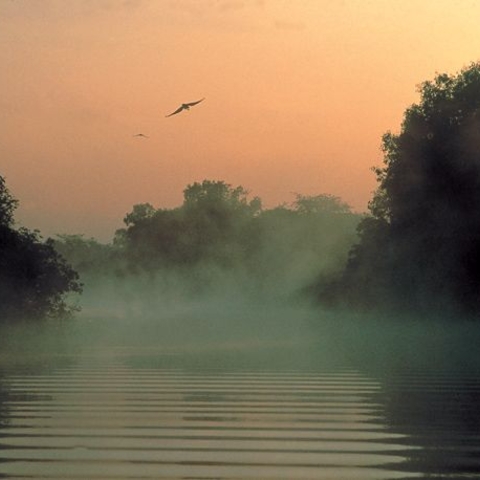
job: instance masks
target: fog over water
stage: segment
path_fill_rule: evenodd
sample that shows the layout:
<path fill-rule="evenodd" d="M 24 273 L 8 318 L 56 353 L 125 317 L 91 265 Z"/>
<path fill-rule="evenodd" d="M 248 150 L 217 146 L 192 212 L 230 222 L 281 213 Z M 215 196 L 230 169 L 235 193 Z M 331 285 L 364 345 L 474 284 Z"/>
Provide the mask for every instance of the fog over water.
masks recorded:
<path fill-rule="evenodd" d="M 168 265 L 151 272 L 140 254 L 141 270 L 120 262 L 120 271 L 105 271 L 97 260 L 94 268 L 83 263 L 84 293 L 71 295 L 69 300 L 82 308 L 70 321 L 22 322 L 2 326 L 0 345 L 0 478 L 87 479 L 278 479 L 301 480 L 340 479 L 473 478 L 480 465 L 478 460 L 480 417 L 478 412 L 480 364 L 477 353 L 480 335 L 473 321 L 443 317 L 353 309 L 338 305 L 328 308 L 311 295 L 311 284 L 336 271 L 346 260 L 345 252 L 352 240 L 325 230 L 320 242 L 327 257 L 323 257 L 304 234 L 277 237 L 270 223 L 267 248 L 258 250 L 252 263 L 219 264 L 219 256 L 187 268 Z M 76 243 L 77 261 L 90 258 L 80 255 L 85 242 Z M 301 240 L 304 250 L 291 248 Z"/>
<path fill-rule="evenodd" d="M 153 287 L 117 285 L 88 293 L 84 311 L 71 323 L 20 327 L 1 336 L 3 354 L 0 359 L 0 478 L 97 479 L 180 478 L 213 479 L 339 479 L 474 478 L 480 467 L 478 459 L 480 417 L 478 413 L 480 364 L 475 359 L 480 333 L 470 322 L 455 326 L 437 319 L 389 318 L 321 308 L 298 300 L 291 303 L 257 297 L 257 301 L 226 289 L 188 299 L 177 292 L 162 296 Z"/>
<path fill-rule="evenodd" d="M 168 210 L 141 203 L 125 216 L 125 228 L 117 232 L 113 244 L 105 245 L 81 236 L 60 236 L 49 246 L 62 254 L 79 272 L 84 291 L 68 293 L 64 303 L 81 308 L 69 320 L 20 318 L 0 326 L 0 478 L 87 479 L 285 479 L 308 480 L 328 478 L 349 479 L 472 478 L 480 468 L 479 355 L 480 332 L 471 316 L 454 315 L 454 310 L 411 311 L 337 300 L 352 247 L 359 239 L 354 231 L 360 220 L 338 198 L 325 195 L 297 198 L 297 203 L 264 212 L 240 190 L 218 181 L 188 186 L 183 206 Z M 44 251 L 52 259 L 53 250 Z"/>
<path fill-rule="evenodd" d="M 421 102 L 407 109 L 400 133 L 383 136 L 384 166 L 374 169 L 379 184 L 367 215 L 359 216 L 336 195 L 295 196 L 295 201 L 267 210 L 242 187 L 211 179 L 186 185 L 182 204 L 171 209 L 144 203 L 134 204 L 108 245 L 80 235 L 62 235 L 44 241 L 39 233 L 15 226 L 14 212 L 18 204 L 0 175 L 0 478 L 123 478 L 218 479 L 423 478 L 427 480 L 477 478 L 480 470 L 480 364 L 478 327 L 480 266 L 480 167 L 478 151 L 480 116 L 480 64 L 475 63 L 453 76 L 441 75 L 420 85 Z"/>

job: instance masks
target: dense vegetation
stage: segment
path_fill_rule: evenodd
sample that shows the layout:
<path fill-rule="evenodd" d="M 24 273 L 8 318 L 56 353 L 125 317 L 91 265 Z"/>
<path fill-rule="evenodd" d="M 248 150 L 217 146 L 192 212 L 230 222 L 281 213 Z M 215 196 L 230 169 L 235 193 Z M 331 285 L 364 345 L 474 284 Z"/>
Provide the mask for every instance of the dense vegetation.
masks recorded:
<path fill-rule="evenodd" d="M 66 313 L 65 293 L 80 291 L 77 275 L 64 258 L 88 281 L 109 278 L 156 278 L 174 273 L 177 278 L 186 278 L 202 293 L 211 283 L 234 279 L 232 284 L 258 293 L 273 292 L 279 297 L 308 291 L 329 304 L 345 303 L 354 307 L 401 309 L 476 314 L 480 308 L 480 64 L 476 62 L 455 75 L 438 75 L 420 86 L 420 101 L 407 109 L 399 134 L 387 132 L 383 138 L 384 165 L 374 169 L 379 186 L 369 205 L 369 214 L 360 219 L 340 198 L 329 195 L 297 196 L 292 204 L 264 210 L 260 198 L 249 199 L 247 190 L 223 182 L 206 180 L 186 186 L 182 205 L 172 209 L 156 208 L 147 203 L 137 205 L 124 217 L 125 228 L 116 231 L 112 245 L 104 245 L 80 235 L 65 235 L 43 242 L 37 232 L 13 228 L 13 212 L 17 205 L 0 176 L 0 315 L 52 316 Z"/>
<path fill-rule="evenodd" d="M 442 74 L 420 86 L 421 101 L 406 110 L 400 133 L 396 134 L 389 132 L 383 136 L 384 167 L 375 169 L 379 186 L 369 206 L 370 215 L 363 219 L 358 228 L 360 240 L 353 248 L 343 276 L 335 285 L 323 290 L 323 297 L 342 297 L 354 305 L 375 306 L 386 305 L 390 308 L 408 308 L 418 310 L 446 310 L 479 313 L 480 307 L 480 64 L 476 62 L 455 75 Z"/>
<path fill-rule="evenodd" d="M 55 250 L 51 238 L 43 242 L 37 231 L 32 232 L 24 228 L 14 229 L 14 211 L 18 204 L 7 189 L 4 178 L 0 176 L 0 323 L 20 318 L 66 317 L 73 309 L 67 305 L 66 296 L 69 292 L 81 292 L 81 286 L 78 281 L 78 275 Z"/>
<path fill-rule="evenodd" d="M 249 256 L 254 245 L 256 234 L 254 220 L 261 210 L 261 203 L 258 197 L 248 202 L 247 193 L 242 187 L 232 188 L 223 182 L 205 181 L 201 184 L 197 183 L 188 186 L 184 191 L 184 201 L 181 207 L 173 209 L 156 209 L 149 204 L 136 205 L 124 220 L 126 228 L 116 232 L 115 242 L 123 247 L 131 267 L 151 270 L 171 266 L 189 266 L 202 262 L 214 261 L 223 265 L 233 265 Z"/>
<path fill-rule="evenodd" d="M 87 283 L 101 283 L 107 277 L 130 279 L 146 275 L 152 280 L 160 275 L 174 275 L 180 288 L 187 286 L 202 292 L 227 281 L 237 289 L 249 290 L 258 294 L 269 292 L 282 296 L 302 291 L 320 272 L 331 272 L 341 267 L 354 240 L 359 216 L 352 213 L 349 206 L 336 197 L 329 195 L 306 196 L 298 195 L 292 204 L 265 210 L 259 197 L 248 200 L 248 193 L 242 186 L 234 187 L 222 181 L 204 181 L 186 186 L 182 205 L 173 209 L 155 208 L 150 204 L 137 204 L 124 218 L 125 228 L 117 231 L 112 245 L 101 245 L 93 239 L 86 239 L 78 235 L 65 235 L 57 237 L 56 248 L 80 272 Z"/>

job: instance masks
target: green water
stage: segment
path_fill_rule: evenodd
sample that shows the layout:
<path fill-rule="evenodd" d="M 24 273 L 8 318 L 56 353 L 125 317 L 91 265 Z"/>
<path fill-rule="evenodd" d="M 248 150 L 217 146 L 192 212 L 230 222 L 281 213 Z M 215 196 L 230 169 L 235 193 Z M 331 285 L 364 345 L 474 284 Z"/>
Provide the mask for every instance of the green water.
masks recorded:
<path fill-rule="evenodd" d="M 210 342 L 182 343 L 150 337 L 150 342 L 126 337 L 99 335 L 98 327 L 84 324 L 82 334 L 75 328 L 73 338 L 83 338 L 77 344 L 71 338 L 40 350 L 11 351 L 3 355 L 0 379 L 0 478 L 83 479 L 380 479 L 408 478 L 449 479 L 480 478 L 480 379 L 474 371 L 456 363 L 450 370 L 422 363 L 385 365 L 385 357 L 363 356 L 339 345 L 338 338 L 308 339 L 292 335 L 268 339 L 252 336 L 215 338 Z M 90 328 L 94 332 L 88 345 L 82 344 Z"/>

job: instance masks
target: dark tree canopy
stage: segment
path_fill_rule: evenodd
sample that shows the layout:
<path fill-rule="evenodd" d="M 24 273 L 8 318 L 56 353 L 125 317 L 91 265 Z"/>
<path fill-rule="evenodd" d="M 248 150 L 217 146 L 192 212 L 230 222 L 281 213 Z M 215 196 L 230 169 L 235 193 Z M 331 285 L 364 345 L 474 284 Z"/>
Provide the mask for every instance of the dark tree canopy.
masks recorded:
<path fill-rule="evenodd" d="M 55 249 L 53 240 L 42 241 L 38 233 L 30 231 L 25 228 L 13 229 L 13 212 L 18 203 L 10 194 L 6 187 L 4 179 L 0 176 L 0 321 L 19 318 L 30 318 L 61 317 L 67 315 L 71 310 L 65 300 L 65 295 L 69 292 L 78 292 L 82 289 L 78 281 L 78 275 L 65 261 Z"/>
<path fill-rule="evenodd" d="M 94 270 L 97 273 L 109 273 L 115 264 L 116 258 L 116 250 L 109 245 L 102 244 L 93 238 L 85 238 L 85 236 L 80 234 L 61 234 L 56 236 L 54 243 L 55 250 L 64 258 L 68 259 L 68 263 L 81 275 L 88 273 Z"/>
<path fill-rule="evenodd" d="M 184 199 L 181 206 L 171 209 L 156 209 L 149 204 L 135 205 L 130 213 L 124 217 L 125 228 L 117 231 L 114 243 L 120 257 L 125 259 L 126 274 L 147 272 L 151 274 L 172 269 L 195 279 L 195 271 L 202 280 L 221 271 L 230 279 L 235 278 L 245 287 L 254 290 L 256 295 L 259 291 L 291 292 L 309 285 L 319 272 L 338 270 L 345 261 L 347 253 L 354 239 L 359 217 L 340 199 L 331 195 L 304 196 L 298 195 L 292 204 L 264 210 L 260 199 L 256 197 L 249 199 L 247 190 L 240 186 L 234 187 L 222 181 L 205 180 L 187 186 L 184 191 Z"/>
<path fill-rule="evenodd" d="M 234 188 L 225 182 L 205 180 L 201 183 L 193 183 L 184 189 L 184 200 L 182 206 L 174 209 L 156 209 L 149 204 L 139 204 L 134 206 L 132 212 L 126 215 L 124 222 L 127 228 L 117 231 L 115 243 L 125 248 L 131 264 L 137 267 L 155 270 L 163 266 L 187 266 L 203 261 L 215 260 L 220 263 L 230 263 L 236 259 L 236 255 L 245 250 L 247 239 L 245 228 L 261 210 L 261 201 L 257 198 L 248 201 L 248 192 L 241 187 Z"/>
<path fill-rule="evenodd" d="M 6 186 L 4 178 L 0 175 L 0 225 L 10 227 L 13 223 L 13 215 L 14 211 L 18 204 L 18 201 L 12 197 Z"/>
<path fill-rule="evenodd" d="M 183 207 L 188 210 L 191 209 L 198 210 L 202 209 L 208 212 L 216 212 L 225 211 L 241 213 L 248 215 L 256 215 L 261 209 L 261 200 L 257 197 L 248 202 L 248 193 L 241 185 L 234 188 L 230 185 L 222 181 L 217 181 L 205 180 L 201 183 L 196 182 L 186 187 L 184 191 L 184 200 Z"/>
<path fill-rule="evenodd" d="M 365 303 L 391 302 L 416 308 L 451 305 L 456 309 L 478 312 L 480 308 L 480 63 L 474 63 L 455 75 L 438 74 L 434 80 L 425 82 L 419 87 L 421 101 L 406 110 L 400 133 L 396 134 L 389 132 L 383 136 L 384 167 L 374 169 L 379 185 L 369 207 L 371 215 L 364 219 L 359 226 L 360 242 L 352 249 L 342 285 L 350 293 L 350 297 Z"/>
<path fill-rule="evenodd" d="M 342 214 L 348 214 L 352 213 L 350 206 L 337 196 L 327 194 L 323 194 L 312 196 L 307 196 L 299 194 L 296 194 L 296 199 L 293 205 L 295 211 L 302 215 L 321 214 L 333 215 Z"/>

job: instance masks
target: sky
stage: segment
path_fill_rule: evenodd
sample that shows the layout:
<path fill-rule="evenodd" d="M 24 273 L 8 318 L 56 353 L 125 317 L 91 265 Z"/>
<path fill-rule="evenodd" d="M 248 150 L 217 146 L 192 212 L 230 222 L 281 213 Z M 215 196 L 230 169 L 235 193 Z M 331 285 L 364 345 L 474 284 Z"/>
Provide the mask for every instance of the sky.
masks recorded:
<path fill-rule="evenodd" d="M 16 215 L 18 225 L 40 230 L 44 237 L 59 234 L 82 234 L 108 243 L 134 204 L 149 202 L 157 208 L 172 208 L 181 205 L 185 186 L 198 180 L 220 180 L 247 189 L 251 196 L 260 196 L 266 208 L 293 201 L 296 193 L 307 195 L 330 194 L 339 196 L 358 212 L 364 212 L 377 184 L 370 167 L 382 164 L 381 137 L 386 131 L 398 132 L 405 109 L 418 100 L 417 85 L 441 72 L 454 73 L 480 58 L 480 1 L 461 0 L 118 0 L 0 0 L 0 172 L 12 194 L 21 202 Z M 166 119 L 180 104 L 206 97 L 203 103 Z M 150 138 L 135 137 L 140 132 Z"/>

